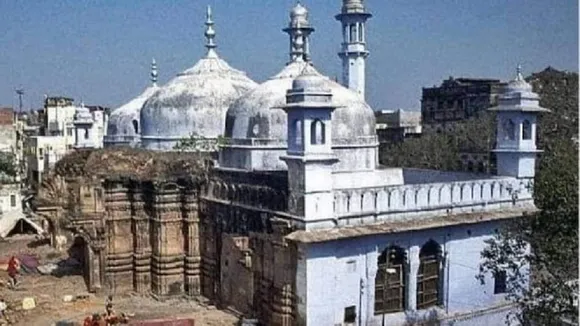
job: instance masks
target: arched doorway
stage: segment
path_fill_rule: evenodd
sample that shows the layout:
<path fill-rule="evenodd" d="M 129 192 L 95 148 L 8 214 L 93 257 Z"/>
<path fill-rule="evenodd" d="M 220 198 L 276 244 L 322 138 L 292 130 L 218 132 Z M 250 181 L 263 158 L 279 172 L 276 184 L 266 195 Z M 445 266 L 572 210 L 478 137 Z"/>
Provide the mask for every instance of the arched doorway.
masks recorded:
<path fill-rule="evenodd" d="M 67 275 L 82 275 L 88 290 L 91 290 L 91 268 L 90 264 L 92 257 L 92 251 L 86 238 L 81 235 L 75 235 L 71 244 L 68 250 L 68 257 L 64 271 Z"/>

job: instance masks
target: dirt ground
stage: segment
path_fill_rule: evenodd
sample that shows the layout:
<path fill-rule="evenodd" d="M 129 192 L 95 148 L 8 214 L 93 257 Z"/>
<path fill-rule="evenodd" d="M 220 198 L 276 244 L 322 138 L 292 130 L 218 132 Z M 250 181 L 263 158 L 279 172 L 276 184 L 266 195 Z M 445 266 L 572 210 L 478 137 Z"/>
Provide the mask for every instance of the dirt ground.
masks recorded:
<path fill-rule="evenodd" d="M 87 293 L 86 286 L 82 275 L 70 275 L 59 277 L 48 275 L 42 275 L 38 273 L 24 274 L 20 275 L 20 283 L 16 289 L 9 289 L 6 284 L 8 277 L 7 272 L 3 268 L 0 272 L 0 298 L 4 299 L 8 306 L 6 319 L 0 318 L 0 325 L 13 325 L 42 326 L 57 325 L 58 321 L 78 322 L 80 326 L 87 315 L 95 313 L 104 313 L 105 295 L 99 296 Z M 113 298 L 114 308 L 117 313 L 125 313 L 131 316 L 130 320 L 154 319 L 170 317 L 186 317 L 195 319 L 195 325 L 222 326 L 236 325 L 238 318 L 231 314 L 197 302 L 183 299 L 175 299 L 162 302 L 146 297 L 131 295 L 121 297 L 117 296 Z M 37 256 L 41 265 L 46 262 L 53 262 L 67 257 L 67 253 L 59 254 L 47 245 L 31 248 L 30 245 L 35 239 L 23 237 L 11 239 L 7 241 L 0 240 L 0 256 L 5 257 L 25 253 Z M 36 304 L 35 308 L 28 310 L 22 310 L 22 300 L 28 297 L 33 297 Z M 80 296 L 85 297 L 71 302 L 63 302 L 64 295 Z"/>

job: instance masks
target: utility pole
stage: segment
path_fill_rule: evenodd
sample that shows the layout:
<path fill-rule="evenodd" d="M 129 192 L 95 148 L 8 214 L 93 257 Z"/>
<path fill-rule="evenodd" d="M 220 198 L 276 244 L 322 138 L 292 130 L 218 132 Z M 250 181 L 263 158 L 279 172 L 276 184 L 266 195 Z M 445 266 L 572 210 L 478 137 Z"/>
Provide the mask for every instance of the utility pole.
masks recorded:
<path fill-rule="evenodd" d="M 16 93 L 18 94 L 19 100 L 19 113 L 23 113 L 22 112 L 23 105 L 22 98 L 24 94 L 24 89 L 20 88 L 21 89 L 16 89 Z"/>

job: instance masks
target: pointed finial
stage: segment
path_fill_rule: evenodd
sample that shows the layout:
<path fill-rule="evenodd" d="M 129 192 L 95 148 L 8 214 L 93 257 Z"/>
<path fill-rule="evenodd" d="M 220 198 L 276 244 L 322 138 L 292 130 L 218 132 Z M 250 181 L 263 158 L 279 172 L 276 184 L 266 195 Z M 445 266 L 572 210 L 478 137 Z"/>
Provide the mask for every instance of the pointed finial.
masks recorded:
<path fill-rule="evenodd" d="M 521 81 L 524 80 L 522 73 L 522 68 L 521 64 L 518 64 L 516 70 L 516 79 L 517 81 Z"/>
<path fill-rule="evenodd" d="M 151 80 L 153 86 L 157 86 L 157 80 L 158 74 L 156 61 L 153 57 L 151 64 L 151 70 L 150 74 Z"/>
<path fill-rule="evenodd" d="M 213 28 L 214 23 L 212 19 L 212 13 L 211 8 L 208 4 L 207 8 L 206 17 L 206 23 L 205 21 L 206 29 L 205 34 L 204 34 L 207 40 L 206 47 L 208 49 L 207 56 L 209 57 L 213 57 L 217 56 L 214 49 L 218 46 L 214 43 L 215 31 Z"/>

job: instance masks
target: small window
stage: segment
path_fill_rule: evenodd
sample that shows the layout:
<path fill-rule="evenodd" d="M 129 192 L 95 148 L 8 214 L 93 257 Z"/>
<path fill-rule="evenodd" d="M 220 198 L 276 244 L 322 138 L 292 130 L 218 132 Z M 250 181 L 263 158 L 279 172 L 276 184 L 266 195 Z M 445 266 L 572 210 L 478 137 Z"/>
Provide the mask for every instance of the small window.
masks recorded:
<path fill-rule="evenodd" d="M 139 122 L 137 120 L 133 120 L 132 123 L 134 131 L 134 133 L 138 134 L 139 132 Z"/>
<path fill-rule="evenodd" d="M 311 131 L 310 129 L 311 137 L 311 144 L 316 145 L 324 144 L 325 142 L 325 127 L 324 123 L 320 120 L 316 119 L 311 124 Z"/>
<path fill-rule="evenodd" d="M 302 132 L 303 134 L 302 127 L 302 120 L 298 120 L 298 119 L 294 121 L 294 125 L 295 141 L 295 145 L 301 145 L 302 143 Z"/>
<path fill-rule="evenodd" d="M 67 135 L 69 136 L 73 136 L 73 132 L 72 128 L 67 128 Z"/>
<path fill-rule="evenodd" d="M 352 43 L 356 42 L 356 28 L 355 24 L 351 24 L 350 27 L 350 43 Z"/>
<path fill-rule="evenodd" d="M 41 148 L 39 148 L 39 156 L 41 156 L 42 158 L 43 154 L 43 149 Z"/>
<path fill-rule="evenodd" d="M 504 139 L 507 140 L 515 140 L 515 124 L 511 119 L 504 122 L 503 128 L 504 130 Z"/>
<path fill-rule="evenodd" d="M 84 139 L 89 139 L 89 132 L 88 128 L 85 128 L 84 131 L 85 131 L 84 135 Z"/>
<path fill-rule="evenodd" d="M 359 42 L 364 42 L 363 26 L 365 25 L 360 24 L 359 27 L 358 32 Z"/>
<path fill-rule="evenodd" d="M 506 284 L 507 276 L 506 271 L 498 271 L 494 276 L 494 294 L 498 294 L 505 293 L 506 291 Z"/>
<path fill-rule="evenodd" d="M 350 307 L 346 307 L 344 311 L 344 323 L 355 323 L 356 321 L 356 306 L 348 306 Z"/>
<path fill-rule="evenodd" d="M 522 139 L 524 140 L 528 140 L 532 139 L 531 124 L 528 120 L 524 120 L 522 124 Z"/>
<path fill-rule="evenodd" d="M 10 199 L 11 207 L 16 207 L 16 196 L 14 195 L 10 195 Z"/>

